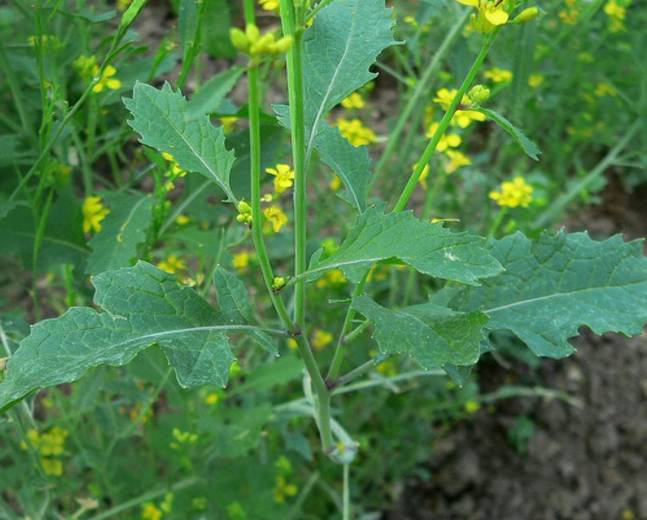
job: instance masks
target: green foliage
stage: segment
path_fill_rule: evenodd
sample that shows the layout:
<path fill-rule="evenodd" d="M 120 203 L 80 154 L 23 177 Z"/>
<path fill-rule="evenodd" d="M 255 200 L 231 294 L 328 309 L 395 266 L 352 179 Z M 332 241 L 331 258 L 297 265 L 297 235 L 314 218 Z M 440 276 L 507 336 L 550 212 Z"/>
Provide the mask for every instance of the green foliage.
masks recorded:
<path fill-rule="evenodd" d="M 479 108 L 478 111 L 484 114 L 503 129 L 516 141 L 526 154 L 534 160 L 538 162 L 541 152 L 535 143 L 531 140 L 518 128 L 502 115 L 493 110 L 485 108 Z"/>
<path fill-rule="evenodd" d="M 153 221 L 153 199 L 148 196 L 119 194 L 109 197 L 110 207 L 110 212 L 103 222 L 101 231 L 95 235 L 88 244 L 92 250 L 87 261 L 87 273 L 96 275 L 102 272 L 132 265 L 133 261 L 138 257 L 138 248 L 146 240 L 148 231 Z"/>
<path fill-rule="evenodd" d="M 229 176 L 234 160 L 234 151 L 226 150 L 223 129 L 213 127 L 206 115 L 202 115 L 192 118 L 188 112 L 188 102 L 179 91 L 174 91 L 167 82 L 160 90 L 138 82 L 133 89 L 133 98 L 124 99 L 124 103 L 134 117 L 128 122 L 132 128 L 140 134 L 143 143 L 162 152 L 170 153 L 184 170 L 199 173 L 217 184 L 225 193 L 230 201 L 236 201 L 229 184 Z"/>
<path fill-rule="evenodd" d="M 495 277 L 483 280 L 481 287 L 464 288 L 450 300 L 450 306 L 464 312 L 480 311 L 491 317 L 486 327 L 491 330 L 503 329 L 510 330 L 526 343 L 536 355 L 558 358 L 570 355 L 575 350 L 566 340 L 577 335 L 580 326 L 587 326 L 597 333 L 614 332 L 630 335 L 640 334 L 647 319 L 647 260 L 644 256 L 642 241 L 625 243 L 620 235 L 601 241 L 594 241 L 585 233 L 568 234 L 561 232 L 555 235 L 546 233 L 533 242 L 520 233 L 489 242 L 488 249 L 504 268 L 504 272 Z"/>
<path fill-rule="evenodd" d="M 339 249 L 329 257 L 322 259 L 314 258 L 307 274 L 312 275 L 330 269 L 342 269 L 351 281 L 358 282 L 366 269 L 375 262 L 393 259 L 397 259 L 413 267 L 421 273 L 440 278 L 474 285 L 481 278 L 495 275 L 501 271 L 501 266 L 494 257 L 490 255 L 484 247 L 484 239 L 467 233 L 452 233 L 440 224 L 432 224 L 416 219 L 412 212 L 393 213 L 385 214 L 373 207 L 358 217 Z"/>

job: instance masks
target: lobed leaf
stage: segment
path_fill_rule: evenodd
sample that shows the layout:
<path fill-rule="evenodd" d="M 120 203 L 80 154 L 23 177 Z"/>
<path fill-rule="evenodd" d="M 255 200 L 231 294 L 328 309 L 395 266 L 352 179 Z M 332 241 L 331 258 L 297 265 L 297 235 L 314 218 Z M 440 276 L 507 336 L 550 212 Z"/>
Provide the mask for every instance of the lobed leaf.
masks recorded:
<path fill-rule="evenodd" d="M 147 233 L 153 221 L 153 199 L 148 196 L 123 194 L 118 194 L 113 196 L 106 196 L 110 207 L 110 212 L 102 222 L 102 230 L 92 238 L 89 244 L 92 251 L 88 258 L 87 272 L 91 274 L 98 274 L 102 272 L 132 265 L 137 256 L 137 247 L 146 240 Z"/>
<path fill-rule="evenodd" d="M 352 301 L 353 308 L 362 314 L 375 325 L 374 337 L 382 354 L 404 353 L 411 357 L 424 369 L 440 368 L 471 365 L 478 360 L 480 352 L 480 343 L 483 336 L 483 328 L 487 321 L 487 317 L 478 311 L 464 314 L 452 310 L 448 308 L 429 303 L 393 310 L 382 307 L 367 296 L 360 296 Z"/>
<path fill-rule="evenodd" d="M 545 233 L 534 242 L 520 233 L 489 242 L 488 250 L 505 268 L 504 272 L 495 277 L 484 280 L 482 286 L 461 289 L 448 301 L 451 308 L 466 312 L 481 311 L 489 316 L 488 330 L 507 329 L 519 337 L 536 355 L 558 358 L 570 355 L 574 350 L 567 339 L 577 336 L 579 326 L 588 326 L 596 333 L 614 332 L 630 335 L 640 334 L 647 319 L 647 260 L 644 256 L 642 241 L 624 242 L 620 235 L 601 241 L 594 241 L 586 233 L 560 234 Z"/>
<path fill-rule="evenodd" d="M 475 285 L 479 279 L 499 274 L 502 269 L 498 261 L 484 248 L 485 240 L 480 237 L 463 232 L 455 233 L 448 230 L 441 224 L 433 224 L 419 220 L 410 211 L 385 214 L 375 208 L 371 208 L 357 218 L 347 237 L 336 252 L 329 257 L 322 260 L 314 256 L 306 276 L 317 274 L 329 269 L 342 269 L 351 281 L 358 282 L 367 268 L 375 262 L 396 258 L 427 275 L 455 281 Z"/>
<path fill-rule="evenodd" d="M 179 384 L 185 387 L 203 384 L 226 385 L 229 368 L 234 358 L 231 351 L 227 333 L 255 330 L 252 326 L 229 323 L 192 289 L 178 286 L 175 277 L 141 261 L 134 266 L 103 273 L 92 279 L 96 289 L 94 301 L 104 312 L 85 307 L 72 308 L 60 317 L 43 321 L 34 325 L 8 363 L 6 377 L 0 385 L 0 409 L 5 408 L 34 390 L 74 381 L 82 376 L 88 369 L 102 364 L 120 366 L 129 362 L 141 351 L 154 344 L 159 345 L 175 370 Z"/>
<path fill-rule="evenodd" d="M 149 85 L 138 82 L 134 86 L 132 99 L 124 98 L 123 102 L 134 117 L 127 122 L 141 137 L 141 142 L 162 152 L 170 153 L 184 170 L 199 173 L 217 184 L 225 193 L 230 201 L 237 201 L 230 187 L 230 172 L 235 159 L 234 152 L 226 149 L 223 129 L 212 125 L 207 115 L 191 116 L 189 112 L 189 103 L 179 91 L 173 91 L 168 82 L 159 90 Z"/>

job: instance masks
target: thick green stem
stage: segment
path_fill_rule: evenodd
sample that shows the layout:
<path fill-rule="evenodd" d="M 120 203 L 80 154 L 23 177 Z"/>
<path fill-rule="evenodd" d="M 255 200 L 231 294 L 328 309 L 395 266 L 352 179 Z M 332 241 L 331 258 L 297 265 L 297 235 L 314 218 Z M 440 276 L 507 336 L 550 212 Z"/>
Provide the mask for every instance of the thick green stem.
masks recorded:
<path fill-rule="evenodd" d="M 417 165 L 410 177 L 393 209 L 394 212 L 402 211 L 406 206 L 410 199 L 413 193 L 424 168 L 429 162 L 441 138 L 446 131 L 463 97 L 467 92 L 471 86 L 483 63 L 499 31 L 498 29 L 488 35 L 478 55 L 470 68 L 457 93 L 452 101 L 449 105 L 446 112 L 441 120 L 437 129 L 417 163 Z"/>

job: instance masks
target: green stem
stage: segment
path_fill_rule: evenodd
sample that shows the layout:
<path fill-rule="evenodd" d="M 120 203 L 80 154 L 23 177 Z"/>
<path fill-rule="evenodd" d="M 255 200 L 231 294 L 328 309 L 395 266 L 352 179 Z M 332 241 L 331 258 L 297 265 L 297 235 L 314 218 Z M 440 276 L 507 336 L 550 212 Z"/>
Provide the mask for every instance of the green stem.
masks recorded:
<path fill-rule="evenodd" d="M 463 26 L 468 18 L 471 9 L 465 9 L 459 18 L 446 36 L 417 83 L 413 93 L 400 114 L 393 130 L 389 135 L 386 147 L 376 166 L 374 174 L 371 179 L 371 187 L 382 172 L 390 159 L 392 154 L 398 147 L 400 143 L 400 137 L 404 129 L 406 124 L 410 119 L 412 113 L 417 106 L 420 99 L 423 95 L 428 93 L 430 81 L 437 72 L 442 61 L 445 57 L 456 39 L 460 34 L 460 30 Z"/>
<path fill-rule="evenodd" d="M 412 195 L 415 189 L 420 176 L 424 168 L 429 162 L 434 152 L 439 141 L 446 131 L 463 97 L 467 92 L 471 86 L 483 63 L 500 29 L 496 29 L 486 37 L 485 41 L 478 55 L 469 70 L 458 91 L 440 122 L 438 127 L 417 163 L 417 165 L 410 177 L 393 209 L 394 213 L 404 210 Z"/>
<path fill-rule="evenodd" d="M 344 464 L 343 467 L 343 515 L 342 513 L 343 520 L 350 520 L 351 518 L 350 488 L 350 464 Z"/>

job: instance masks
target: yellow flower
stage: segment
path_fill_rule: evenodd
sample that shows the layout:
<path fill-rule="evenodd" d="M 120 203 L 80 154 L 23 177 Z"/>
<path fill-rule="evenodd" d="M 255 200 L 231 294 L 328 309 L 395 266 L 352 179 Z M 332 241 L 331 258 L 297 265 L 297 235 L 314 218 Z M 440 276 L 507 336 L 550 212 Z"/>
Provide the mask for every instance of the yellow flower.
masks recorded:
<path fill-rule="evenodd" d="M 342 184 L 341 178 L 337 175 L 335 175 L 331 181 L 330 180 L 329 186 L 331 190 L 336 192 L 337 191 L 341 188 Z"/>
<path fill-rule="evenodd" d="M 609 83 L 605 82 L 600 82 L 602 83 L 597 84 L 594 94 L 595 96 L 600 97 L 609 96 L 614 97 L 618 95 L 617 89 Z"/>
<path fill-rule="evenodd" d="M 457 89 L 453 89 L 441 88 L 436 93 L 436 95 L 433 100 L 436 103 L 440 104 L 444 110 L 447 110 L 454 99 L 457 93 Z M 467 96 L 463 96 L 460 104 L 468 104 L 471 102 Z"/>
<path fill-rule="evenodd" d="M 455 150 L 447 150 L 446 154 L 449 160 L 445 167 L 445 171 L 449 174 L 453 173 L 463 166 L 467 166 L 471 164 L 471 159 L 466 155 L 459 151 Z"/>
<path fill-rule="evenodd" d="M 287 215 L 283 211 L 280 206 L 274 205 L 264 209 L 263 212 L 264 216 L 271 225 L 273 232 L 279 232 L 280 230 L 288 221 Z"/>
<path fill-rule="evenodd" d="M 277 164 L 275 168 L 265 168 L 267 173 L 274 176 L 274 189 L 277 194 L 281 194 L 288 188 L 292 187 L 295 174 L 288 164 Z"/>
<path fill-rule="evenodd" d="M 210 392 L 212 393 L 207 394 L 204 400 L 205 404 L 212 406 L 217 404 L 219 402 L 220 398 L 218 394 L 214 392 Z"/>
<path fill-rule="evenodd" d="M 491 191 L 489 195 L 490 199 L 494 200 L 499 206 L 512 208 L 520 206 L 524 207 L 528 207 L 532 200 L 533 187 L 526 183 L 525 178 L 518 176 L 511 181 L 506 181 L 501 184 L 500 191 Z"/>
<path fill-rule="evenodd" d="M 247 271 L 250 262 L 251 256 L 248 250 L 244 250 L 237 253 L 233 256 L 232 262 L 232 266 L 237 270 L 242 273 Z"/>
<path fill-rule="evenodd" d="M 320 351 L 330 344 L 333 340 L 333 335 L 329 332 L 325 331 L 321 329 L 315 329 L 312 338 L 312 345 L 315 350 Z"/>
<path fill-rule="evenodd" d="M 262 9 L 266 11 L 278 11 L 279 9 L 279 0 L 259 0 L 259 3 Z"/>
<path fill-rule="evenodd" d="M 397 373 L 397 366 L 394 360 L 390 359 L 377 365 L 376 370 L 381 374 L 387 377 L 394 377 Z"/>
<path fill-rule="evenodd" d="M 148 502 L 143 504 L 141 512 L 141 516 L 142 520 L 160 520 L 162 516 L 162 512 L 153 502 Z"/>
<path fill-rule="evenodd" d="M 478 401 L 474 400 L 469 400 L 465 403 L 464 408 L 467 413 L 473 413 L 477 412 L 480 408 L 480 404 Z"/>
<path fill-rule="evenodd" d="M 227 134 L 231 133 L 231 132 L 234 128 L 236 123 L 239 119 L 238 117 L 234 116 L 224 116 L 220 118 L 219 119 L 220 123 L 222 124 L 224 133 Z"/>
<path fill-rule="evenodd" d="M 59 459 L 55 459 L 42 457 L 40 460 L 43 470 L 46 475 L 57 476 L 61 476 L 63 473 L 63 462 Z"/>
<path fill-rule="evenodd" d="M 176 224 L 183 226 L 189 223 L 191 219 L 187 215 L 181 214 L 175 219 Z"/>
<path fill-rule="evenodd" d="M 486 116 L 480 112 L 473 110 L 456 110 L 451 122 L 453 126 L 458 126 L 465 129 L 472 121 L 485 121 Z M 445 111 L 447 110 L 457 94 L 457 89 L 452 89 L 442 88 L 437 91 L 433 101 L 441 105 Z M 471 101 L 468 96 L 464 96 L 461 100 L 461 105 L 470 105 Z"/>
<path fill-rule="evenodd" d="M 475 31 L 486 33 L 493 31 L 498 26 L 506 24 L 509 18 L 509 14 L 507 10 L 508 4 L 508 0 L 456 0 L 461 4 L 473 7 L 477 9 L 477 14 L 472 16 L 471 25 Z"/>
<path fill-rule="evenodd" d="M 354 92 L 347 97 L 342 100 L 341 103 L 342 107 L 349 109 L 359 109 L 364 108 L 365 102 L 362 96 L 358 92 Z"/>
<path fill-rule="evenodd" d="M 528 85 L 533 88 L 537 88 L 541 86 L 543 84 L 544 80 L 545 79 L 543 75 L 537 73 L 535 74 L 531 74 L 528 78 Z"/>
<path fill-rule="evenodd" d="M 287 345 L 289 349 L 294 351 L 298 349 L 298 342 L 293 338 L 289 338 L 287 342 Z"/>
<path fill-rule="evenodd" d="M 288 483 L 285 477 L 281 475 L 276 475 L 276 484 L 274 490 L 274 498 L 275 502 L 280 503 L 285 503 L 286 498 L 295 496 L 298 491 L 298 487 L 294 484 Z"/>
<path fill-rule="evenodd" d="M 618 32 L 624 29 L 624 22 L 626 15 L 626 7 L 622 5 L 616 0 L 609 0 L 604 7 L 604 12 L 609 18 L 609 30 L 612 32 Z M 628 5 L 631 2 L 627 2 Z"/>
<path fill-rule="evenodd" d="M 354 119 L 348 120 L 344 118 L 338 118 L 335 123 L 339 129 L 343 137 L 347 139 L 353 146 L 357 147 L 370 144 L 376 142 L 377 138 L 373 130 L 367 127 L 358 119 Z"/>
<path fill-rule="evenodd" d="M 346 283 L 347 281 L 346 277 L 340 269 L 334 269 L 326 272 L 316 283 L 316 288 L 324 288 L 330 286 L 334 287 L 338 287 Z"/>
<path fill-rule="evenodd" d="M 98 93 L 102 91 L 106 88 L 113 90 L 119 89 L 122 85 L 121 81 L 113 77 L 117 72 L 116 68 L 111 65 L 107 65 L 102 73 L 100 77 L 92 89 L 93 92 Z M 93 71 L 93 75 L 96 76 L 99 74 L 99 67 L 96 65 Z"/>
<path fill-rule="evenodd" d="M 579 7 L 577 4 L 577 0 L 565 0 L 566 7 L 567 8 L 559 12 L 559 16 L 562 21 L 567 24 L 572 25 L 576 23 L 579 17 Z"/>
<path fill-rule="evenodd" d="M 440 152 L 444 152 L 449 148 L 454 148 L 459 147 L 462 141 L 461 137 L 457 134 L 450 133 L 452 134 L 445 134 L 441 137 L 436 146 L 436 150 Z M 439 125 L 438 123 L 433 123 L 426 133 L 427 138 L 431 139 L 438 129 Z"/>
<path fill-rule="evenodd" d="M 484 72 L 484 77 L 491 80 L 495 83 L 506 83 L 512 81 L 513 74 L 510 70 L 499 68 L 493 68 Z"/>
<path fill-rule="evenodd" d="M 101 223 L 110 212 L 103 204 L 100 196 L 89 196 L 84 199 L 82 207 L 83 221 L 83 229 L 84 233 L 88 233 L 92 231 L 97 232 L 101 231 L 102 227 Z"/>
<path fill-rule="evenodd" d="M 176 255 L 173 254 L 168 256 L 165 260 L 161 261 L 156 264 L 158 268 L 168 273 L 173 274 L 177 273 L 179 271 L 186 269 L 186 264 L 183 260 L 179 259 Z"/>

